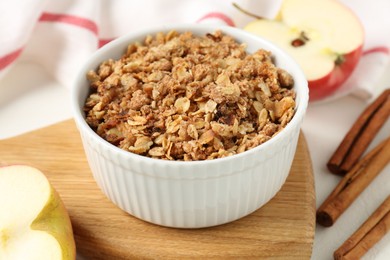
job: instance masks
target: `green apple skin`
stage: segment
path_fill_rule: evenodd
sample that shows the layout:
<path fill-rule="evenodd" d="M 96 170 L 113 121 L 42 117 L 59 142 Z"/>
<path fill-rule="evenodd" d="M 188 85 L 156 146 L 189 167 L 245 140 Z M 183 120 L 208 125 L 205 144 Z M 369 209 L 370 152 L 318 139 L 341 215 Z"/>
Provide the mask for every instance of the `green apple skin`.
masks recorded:
<path fill-rule="evenodd" d="M 65 207 L 63 203 L 55 189 L 51 186 L 51 196 L 43 209 L 36 219 L 32 222 L 31 229 L 36 230 L 44 231 L 54 236 L 59 243 L 62 250 L 62 259 L 66 260 L 71 259 L 76 259 L 76 249 L 71 222 L 69 216 Z"/>
<path fill-rule="evenodd" d="M 71 221 L 66 208 L 58 193 L 53 187 L 43 172 L 33 167 L 25 165 L 0 166 L 0 193 L 2 197 L 0 197 L 0 220 L 4 220 L 6 223 L 0 222 L 0 259 L 3 260 L 21 259 L 56 260 L 52 257 L 48 257 L 50 249 L 59 250 L 56 259 L 67 260 L 72 260 L 76 259 L 76 250 Z M 39 248 L 29 247 L 36 242 L 33 242 L 24 249 L 22 240 L 29 231 L 45 234 L 45 238 L 50 237 L 50 244 L 56 248 Z M 23 218 L 22 216 L 29 215 L 29 208 L 35 204 L 40 206 L 32 214 L 33 219 L 29 220 L 30 217 Z M 12 248 L 22 254 L 15 254 L 10 251 L 9 243 L 13 244 Z M 8 214 L 1 215 L 2 210 L 6 210 Z M 35 196 L 46 195 L 40 199 Z M 10 196 L 18 197 L 13 201 Z"/>

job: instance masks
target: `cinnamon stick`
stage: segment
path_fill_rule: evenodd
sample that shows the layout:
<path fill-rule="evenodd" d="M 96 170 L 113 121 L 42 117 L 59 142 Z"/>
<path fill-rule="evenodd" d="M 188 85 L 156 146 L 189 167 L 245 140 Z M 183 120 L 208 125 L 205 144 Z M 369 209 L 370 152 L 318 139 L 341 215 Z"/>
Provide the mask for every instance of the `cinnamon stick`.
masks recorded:
<path fill-rule="evenodd" d="M 343 175 L 347 172 L 350 171 L 353 166 L 359 159 L 367 148 L 377 133 L 390 116 L 390 89 L 386 89 L 382 94 L 375 99 L 361 114 L 357 119 L 342 141 L 339 146 L 331 157 L 327 164 L 328 169 L 333 173 Z"/>
<path fill-rule="evenodd" d="M 334 253 L 334 259 L 359 259 L 377 242 L 390 230 L 390 195 L 387 198 L 366 221 L 361 225 L 359 229 L 346 240 Z"/>
<path fill-rule="evenodd" d="M 332 226 L 338 218 L 353 202 L 360 194 L 375 178 L 390 161 L 390 136 L 387 139 L 383 141 L 373 149 L 356 164 L 343 178 L 323 203 L 317 210 L 317 223 L 327 227 Z"/>

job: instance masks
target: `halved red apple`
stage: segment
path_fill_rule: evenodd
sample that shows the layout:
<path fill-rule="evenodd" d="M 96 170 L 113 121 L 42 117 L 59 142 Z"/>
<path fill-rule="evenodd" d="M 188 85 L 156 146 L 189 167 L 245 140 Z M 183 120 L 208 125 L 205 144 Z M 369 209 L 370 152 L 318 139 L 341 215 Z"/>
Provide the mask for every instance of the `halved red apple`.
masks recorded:
<path fill-rule="evenodd" d="M 359 20 L 351 10 L 336 0 L 284 0 L 279 13 L 275 20 L 259 19 L 252 22 L 245 26 L 244 29 L 250 32 L 263 37 L 274 43 L 283 49 L 293 57 L 302 68 L 309 83 L 310 95 L 310 100 L 317 100 L 325 97 L 331 94 L 346 81 L 353 71 L 357 64 L 361 56 L 364 38 L 364 30 Z"/>

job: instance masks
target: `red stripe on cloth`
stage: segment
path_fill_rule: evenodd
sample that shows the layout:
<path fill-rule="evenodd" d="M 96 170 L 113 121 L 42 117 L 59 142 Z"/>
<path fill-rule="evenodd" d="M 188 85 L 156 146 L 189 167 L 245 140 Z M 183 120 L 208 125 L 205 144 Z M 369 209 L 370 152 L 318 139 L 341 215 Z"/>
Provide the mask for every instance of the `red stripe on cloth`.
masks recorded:
<path fill-rule="evenodd" d="M 73 15 L 63 14 L 59 14 L 44 12 L 39 19 L 39 22 L 57 22 L 69 24 L 80 27 L 86 29 L 90 31 L 98 37 L 98 28 L 97 24 L 93 21 L 89 19 Z M 20 48 L 0 58 L 0 71 L 6 67 L 16 60 L 21 53 L 24 48 Z M 100 39 L 99 42 L 99 47 L 100 47 L 112 40 L 110 39 Z"/>
<path fill-rule="evenodd" d="M 225 14 L 218 12 L 212 12 L 207 14 L 198 20 L 197 22 L 200 22 L 206 19 L 211 18 L 216 18 L 221 20 L 225 22 L 227 25 L 235 27 L 235 25 L 233 21 L 230 17 Z"/>
<path fill-rule="evenodd" d="M 390 51 L 388 47 L 383 46 L 380 46 L 376 47 L 363 51 L 363 55 L 365 55 L 373 53 L 383 53 L 389 55 L 390 55 Z"/>
<path fill-rule="evenodd" d="M 20 48 L 4 56 L 0 57 L 0 70 L 4 69 L 6 67 L 16 60 L 22 52 L 23 48 Z"/>
<path fill-rule="evenodd" d="M 110 39 L 99 39 L 98 47 L 100 48 L 101 47 L 115 39 L 116 38 L 112 38 Z"/>
<path fill-rule="evenodd" d="M 65 23 L 77 26 L 86 29 L 90 31 L 96 35 L 98 35 L 98 28 L 97 24 L 93 21 L 89 19 L 73 15 L 63 14 L 57 14 L 44 12 L 39 19 L 40 22 L 58 22 Z"/>

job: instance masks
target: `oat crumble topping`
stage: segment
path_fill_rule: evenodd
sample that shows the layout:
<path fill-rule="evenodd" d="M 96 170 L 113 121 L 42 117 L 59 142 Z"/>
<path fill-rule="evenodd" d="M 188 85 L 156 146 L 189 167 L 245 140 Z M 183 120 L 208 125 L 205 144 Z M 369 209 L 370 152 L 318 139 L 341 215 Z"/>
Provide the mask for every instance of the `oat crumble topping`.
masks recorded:
<path fill-rule="evenodd" d="M 147 36 L 143 43 L 131 43 L 119 60 L 109 60 L 102 62 L 96 71 L 92 70 L 87 73 L 87 78 L 90 83 L 91 93 L 88 97 L 84 107 L 87 123 L 105 140 L 127 151 L 159 159 L 192 161 L 219 158 L 241 153 L 265 142 L 282 130 L 293 117 L 295 109 L 295 95 L 293 78 L 289 73 L 274 65 L 271 52 L 261 49 L 252 54 L 246 54 L 246 45 L 238 43 L 231 37 L 219 31 L 203 36 L 196 36 L 189 32 L 179 34 L 175 30 L 166 34 L 160 33 L 154 36 Z"/>

